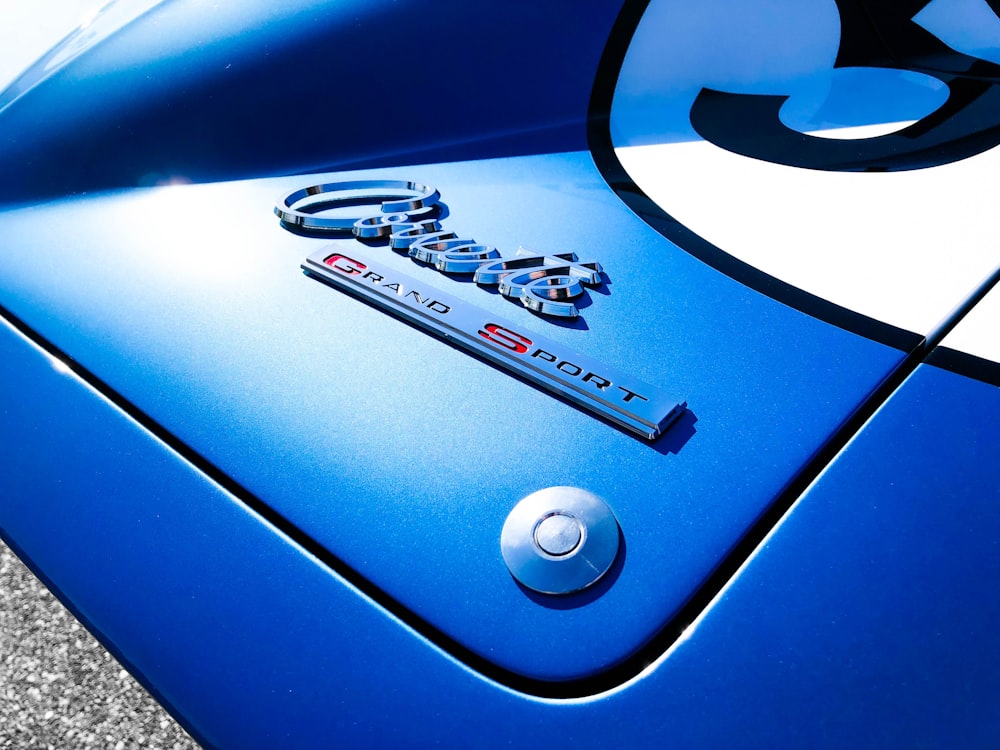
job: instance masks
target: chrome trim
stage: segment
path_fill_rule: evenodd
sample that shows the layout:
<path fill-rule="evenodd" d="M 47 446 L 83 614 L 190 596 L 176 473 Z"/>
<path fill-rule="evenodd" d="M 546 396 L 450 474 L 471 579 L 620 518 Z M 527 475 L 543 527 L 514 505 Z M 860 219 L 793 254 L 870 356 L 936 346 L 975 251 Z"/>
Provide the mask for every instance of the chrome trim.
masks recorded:
<path fill-rule="evenodd" d="M 330 245 L 310 255 L 301 266 L 305 272 L 392 314 L 570 401 L 648 440 L 654 440 L 684 409 L 686 404 L 647 384 L 570 350 L 566 347 L 382 264 L 363 252 L 364 248 L 355 246 L 343 252 L 335 245 Z"/>
<path fill-rule="evenodd" d="M 505 521 L 500 537 L 501 553 L 511 575 L 522 585 L 534 591 L 552 595 L 568 594 L 583 590 L 600 580 L 612 566 L 618 554 L 621 533 L 618 521 L 608 504 L 597 495 L 577 487 L 556 486 L 534 492 L 517 503 Z M 549 532 L 544 528 L 554 521 L 558 524 Z"/>
<path fill-rule="evenodd" d="M 301 209 L 308 207 L 318 208 L 318 204 L 325 210 L 355 205 L 380 205 L 382 213 L 391 214 L 395 212 L 414 214 L 413 212 L 436 205 L 440 199 L 440 193 L 431 186 L 413 182 L 397 180 L 360 180 L 319 184 L 296 190 L 280 198 L 274 210 L 281 221 L 294 226 L 337 233 L 353 233 L 355 224 L 366 217 L 338 218 L 318 215 Z M 344 196 L 305 203 L 308 198 L 329 193 L 348 193 Z"/>

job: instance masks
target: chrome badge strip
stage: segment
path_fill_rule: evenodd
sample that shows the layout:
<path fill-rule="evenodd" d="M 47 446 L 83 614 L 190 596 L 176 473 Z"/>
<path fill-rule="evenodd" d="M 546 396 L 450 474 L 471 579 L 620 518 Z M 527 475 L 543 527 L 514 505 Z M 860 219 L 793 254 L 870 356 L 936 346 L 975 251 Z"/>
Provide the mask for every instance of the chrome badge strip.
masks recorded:
<path fill-rule="evenodd" d="M 518 326 L 473 305 L 451 296 L 373 260 L 359 247 L 350 248 L 349 255 L 331 245 L 309 256 L 301 266 L 305 272 L 390 313 L 574 403 L 648 440 L 657 438 L 687 406 L 657 389 L 572 351 L 560 344 L 534 333 L 521 333 Z"/>

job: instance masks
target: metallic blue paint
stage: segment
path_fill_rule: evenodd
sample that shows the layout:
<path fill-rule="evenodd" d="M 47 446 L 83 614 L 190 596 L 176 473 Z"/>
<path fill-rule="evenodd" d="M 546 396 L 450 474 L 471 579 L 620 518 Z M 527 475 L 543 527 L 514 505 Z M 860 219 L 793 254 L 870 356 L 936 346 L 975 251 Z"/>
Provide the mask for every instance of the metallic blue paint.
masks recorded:
<path fill-rule="evenodd" d="M 631 214 L 603 183 L 586 153 L 421 167 L 411 176 L 440 189 L 450 213 L 445 225 L 510 251 L 523 244 L 550 252 L 578 251 L 600 259 L 610 279 L 604 294 L 595 291 L 578 327 L 557 327 L 509 301 L 381 248 L 383 262 L 447 292 L 688 400 L 690 412 L 651 446 L 301 274 L 298 262 L 325 242 L 288 233 L 269 211 L 275 197 L 302 183 L 300 178 L 178 187 L 75 199 L 0 215 L 6 250 L 0 258 L 6 309 L 274 511 L 402 605 L 488 661 L 533 679 L 560 680 L 586 677 L 621 662 L 663 628 L 812 455 L 904 357 L 902 353 L 813 319 L 743 287 L 682 252 Z M 553 602 L 525 595 L 505 571 L 497 539 L 514 503 L 537 489 L 560 485 L 581 486 L 607 499 L 621 522 L 627 552 L 615 582 L 579 599 Z M 323 175 L 319 181 L 390 176 L 378 173 Z M 355 239 L 334 244 L 349 255 Z"/>
<path fill-rule="evenodd" d="M 1000 432 L 992 418 L 999 407 L 997 389 L 935 368 L 921 367 L 807 494 L 705 615 L 665 657 L 620 689 L 575 701 L 541 700 L 504 688 L 473 672 L 384 611 L 217 487 L 87 386 L 54 368 L 50 359 L 5 326 L 0 335 L 5 368 L 1 393 L 9 457 L 21 470 L 1 474 L 5 531 L 76 609 L 182 719 L 199 740 L 210 746 L 247 748 L 474 744 L 481 747 L 624 746 L 725 746 L 990 747 L 998 732 L 996 705 L 1000 695 L 995 619 L 1000 614 L 991 583 L 998 576 L 997 476 L 980 468 L 994 463 Z M 968 440 L 971 423 L 979 440 Z"/>
<path fill-rule="evenodd" d="M 281 14 L 262 2 L 215 8 L 172 0 L 85 52 L 0 111 L 4 208 L 0 213 L 0 313 L 84 377 L 68 374 L 12 326 L 0 327 L 0 431 L 5 449 L 0 481 L 0 530 L 205 744 L 222 747 L 359 745 L 688 746 L 988 746 L 998 733 L 997 597 L 979 582 L 997 579 L 997 388 L 923 364 L 900 386 L 922 353 L 896 350 L 813 318 L 733 281 L 682 251 L 624 207 L 583 148 L 592 79 L 619 6 L 451 4 L 447 12 L 416 4 L 310 2 Z M 277 196 L 308 183 L 360 178 L 414 179 L 441 189 L 449 228 L 506 250 L 575 251 L 601 261 L 610 281 L 573 324 L 553 326 L 504 300 L 382 249 L 386 262 L 458 296 L 681 395 L 691 410 L 652 447 L 301 274 L 298 263 L 326 241 L 283 230 L 270 211 Z M 516 586 L 500 560 L 499 533 L 510 507 L 533 490 L 560 483 L 582 486 L 607 498 L 622 524 L 626 554 L 597 590 L 564 600 L 534 595 Z M 273 178 L 266 175 L 356 162 L 379 163 L 377 170 Z M 735 576 L 733 569 L 822 467 L 826 469 Z M 254 176 L 252 180 L 125 190 L 177 177 L 208 179 Z M 842 451 L 841 446 L 891 391 L 891 397 Z M 437 74 L 427 87 L 409 85 L 412 72 Z M 416 65 L 402 54 L 414 40 L 421 43 Z"/>
<path fill-rule="evenodd" d="M 583 149 L 586 145 L 586 124 L 591 87 L 610 28 L 622 4 L 616 0 L 430 4 L 414 1 L 306 0 L 278 7 L 266 0 L 245 0 L 237 4 L 167 0 L 46 76 L 8 105 L 3 113 L 6 147 L 0 147 L 0 201 L 57 196 L 67 192 L 158 184 L 176 178 L 201 181 L 311 171 L 347 164 L 400 164 Z"/>

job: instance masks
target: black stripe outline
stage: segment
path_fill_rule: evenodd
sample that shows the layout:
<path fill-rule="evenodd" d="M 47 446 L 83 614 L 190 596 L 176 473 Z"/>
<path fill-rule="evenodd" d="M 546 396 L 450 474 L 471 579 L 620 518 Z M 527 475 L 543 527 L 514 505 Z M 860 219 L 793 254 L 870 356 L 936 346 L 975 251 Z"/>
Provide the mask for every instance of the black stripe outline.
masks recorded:
<path fill-rule="evenodd" d="M 627 206 L 648 224 L 679 248 L 729 277 L 750 288 L 808 315 L 902 351 L 912 351 L 921 342 L 921 335 L 878 320 L 841 306 L 793 286 L 740 260 L 696 234 L 655 203 L 630 177 L 616 155 L 610 132 L 610 116 L 614 93 L 620 71 L 633 36 L 650 0 L 638 0 L 626 4 L 615 25 L 599 66 L 591 99 L 587 134 L 589 147 L 597 168 L 609 186 Z"/>

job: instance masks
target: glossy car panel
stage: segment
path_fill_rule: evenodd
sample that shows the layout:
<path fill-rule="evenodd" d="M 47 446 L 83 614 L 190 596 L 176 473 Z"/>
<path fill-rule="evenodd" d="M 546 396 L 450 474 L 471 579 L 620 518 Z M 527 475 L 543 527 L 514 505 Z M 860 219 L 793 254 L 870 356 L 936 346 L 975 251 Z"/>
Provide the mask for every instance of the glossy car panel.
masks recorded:
<path fill-rule="evenodd" d="M 945 235 L 981 266 L 950 286 L 944 322 L 927 327 L 853 308 L 702 241 L 634 184 L 615 149 L 612 95 L 645 4 L 446 6 L 306 2 L 284 12 L 265 5 L 207 8 L 190 0 L 168 0 L 91 46 L 72 36 L 58 65 L 29 75 L 0 112 L 0 294 L 4 463 L 0 478 L 1 532 L 206 745 L 219 747 L 430 744 L 560 746 L 654 745 L 987 746 L 996 734 L 996 597 L 982 582 L 996 578 L 997 419 L 995 264 L 967 214 Z M 688 408 L 658 440 L 648 442 L 302 272 L 308 255 L 365 252 L 390 269 L 516 326 L 676 395 Z M 512 254 L 520 247 L 600 261 L 604 274 L 580 301 L 580 318 L 555 322 L 461 275 L 443 273 L 381 243 L 284 226 L 272 212 L 277 200 L 309 185 L 361 179 L 418 181 L 441 190 L 443 227 Z M 519 587 L 501 559 L 500 534 L 510 509 L 532 491 L 572 484 L 604 497 L 621 525 L 620 554 L 596 586 L 562 598 Z M 814 9 L 841 38 L 832 61 L 856 65 L 845 4 L 777 5 L 768 39 L 813 29 L 796 14 Z M 436 87 L 413 86 L 392 50 L 419 48 Z M 890 5 L 868 0 L 875 24 L 896 23 Z M 911 171 L 932 184 L 953 164 Z M 958 45 L 990 61 L 979 36 Z M 920 302 L 923 294 L 907 280 L 897 290 Z M 954 41 L 942 20 L 924 22 Z"/>
<path fill-rule="evenodd" d="M 435 630 L 506 672 L 546 681 L 584 678 L 622 663 L 662 630 L 828 438 L 903 359 L 902 353 L 817 321 L 744 288 L 681 252 L 629 213 L 601 182 L 586 154 L 420 167 L 420 180 L 438 187 L 448 204 L 446 225 L 505 249 L 527 244 L 554 252 L 575 250 L 599 257 L 609 279 L 575 323 L 556 326 L 503 298 L 378 246 L 382 262 L 437 288 L 682 397 L 690 410 L 654 444 L 639 440 L 303 274 L 298 264 L 328 240 L 298 236 L 282 228 L 270 211 L 274 198 L 302 182 L 300 178 L 164 188 L 65 201 L 3 214 L 5 250 L 1 263 L 7 312 L 73 360 L 250 497 Z M 620 567 L 599 589 L 568 600 L 539 598 L 517 587 L 500 559 L 499 533 L 515 502 L 540 488 L 579 485 L 605 498 L 621 520 L 625 549 Z M 357 239 L 331 243 L 349 256 Z M 680 305 L 668 304 L 692 288 L 700 292 Z M 323 181 L 381 174 L 324 175 Z"/>
<path fill-rule="evenodd" d="M 428 6 L 418 2 L 391 3 L 307 1 L 278 9 L 268 2 L 206 4 L 192 0 L 167 0 L 53 71 L 4 109 L 5 134 L 17 136 L 16 147 L 0 150 L 0 169 L 10 178 L 0 186 L 0 201 L 50 198 L 67 192 L 160 184 L 179 179 L 202 181 L 314 171 L 341 165 L 391 165 L 585 149 L 586 122 L 592 82 L 612 23 L 621 7 L 619 2 Z"/>
<path fill-rule="evenodd" d="M 989 746 L 996 734 L 997 671 L 995 641 L 996 600 L 987 582 L 996 577 L 996 477 L 980 471 L 998 447 L 996 425 L 981 416 L 996 409 L 996 389 L 935 368 L 922 367 L 820 479 L 707 612 L 666 655 L 621 689 L 576 700 L 539 700 L 499 686 L 469 670 L 374 604 L 206 479 L 92 390 L 54 367 L 50 359 L 5 327 L 2 350 L 19 364 L 5 371 L 4 404 L 14 460 L 26 471 L 3 474 L 4 496 L 26 498 L 4 521 L 5 533 L 59 584 L 59 591 L 182 719 L 200 741 L 218 747 L 324 746 L 333 738 L 346 745 L 429 744 L 463 738 L 482 746 L 658 744 L 667 736 L 682 744 L 768 744 L 821 746 Z M 979 424 L 978 442 L 969 440 L 968 421 Z M 956 483 L 955 475 L 983 479 Z"/>

